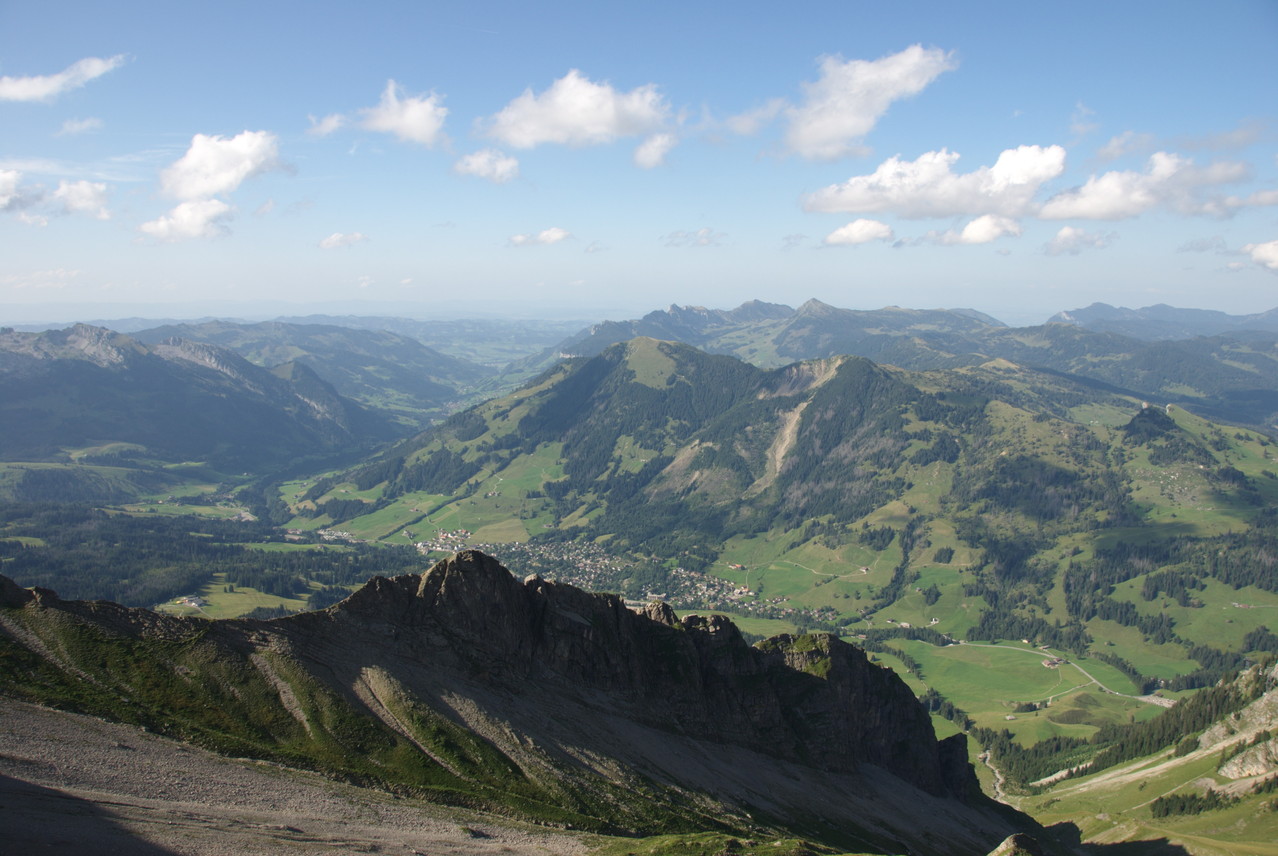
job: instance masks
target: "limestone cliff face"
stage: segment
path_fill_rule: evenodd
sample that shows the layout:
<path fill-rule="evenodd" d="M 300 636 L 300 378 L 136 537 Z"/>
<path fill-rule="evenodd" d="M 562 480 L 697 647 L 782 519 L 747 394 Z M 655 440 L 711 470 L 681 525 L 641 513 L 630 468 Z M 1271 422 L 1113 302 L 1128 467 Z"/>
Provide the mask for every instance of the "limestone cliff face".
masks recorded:
<path fill-rule="evenodd" d="M 690 616 L 679 622 L 667 605 L 652 604 L 643 615 L 629 610 L 617 596 L 589 593 L 534 577 L 520 582 L 492 557 L 470 550 L 442 562 L 423 575 L 375 579 L 345 601 L 326 611 L 294 618 L 298 629 L 334 624 L 362 639 L 409 649 L 436 667 L 481 674 L 508 686 L 532 684 L 578 696 L 606 693 L 610 704 L 640 722 L 698 738 L 733 744 L 792 762 L 834 772 L 850 772 L 872 763 L 933 794 L 963 795 L 973 792 L 971 767 L 954 765 L 936 741 L 929 718 L 897 675 L 870 662 L 861 650 L 827 634 L 776 637 L 755 648 L 747 644 L 733 624 L 720 616 Z"/>
<path fill-rule="evenodd" d="M 0 576 L 0 692 L 124 719 L 243 755 L 271 758 L 426 794 L 435 799 L 612 831 L 650 832 L 709 828 L 793 830 L 861 852 L 981 853 L 1033 822 L 981 797 L 960 736 L 939 744 L 921 707 L 896 675 L 869 662 L 863 652 L 829 635 L 779 636 L 752 648 L 723 617 L 677 617 L 665 603 L 634 613 L 616 596 L 590 593 L 535 577 L 519 580 L 488 555 L 464 551 L 421 574 L 375 579 L 333 608 L 271 621 L 182 619 L 105 603 L 60 601 L 52 592 L 22 589 Z"/>

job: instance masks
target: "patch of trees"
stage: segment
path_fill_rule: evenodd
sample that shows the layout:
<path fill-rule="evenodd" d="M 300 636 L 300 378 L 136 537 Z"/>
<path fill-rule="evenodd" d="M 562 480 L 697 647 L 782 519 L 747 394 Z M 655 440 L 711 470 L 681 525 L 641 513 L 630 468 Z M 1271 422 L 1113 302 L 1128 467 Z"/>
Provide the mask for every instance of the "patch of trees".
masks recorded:
<path fill-rule="evenodd" d="M 934 689 L 928 688 L 919 699 L 925 710 L 938 715 L 954 723 L 966 732 L 975 725 L 965 711 L 955 705 Z"/>
<path fill-rule="evenodd" d="M 1179 815 L 1195 815 L 1208 811 L 1226 808 L 1238 802 L 1240 798 L 1227 795 L 1210 788 L 1201 794 L 1191 792 L 1167 795 L 1156 798 L 1150 805 L 1151 815 L 1155 818 L 1162 818 Z"/>
<path fill-rule="evenodd" d="M 7 536 L 38 536 L 44 544 L 28 545 L 3 562 L 0 570 L 20 585 L 49 587 L 65 599 L 114 601 L 129 606 L 149 606 L 197 591 L 210 582 L 214 573 L 225 573 L 228 583 L 287 597 L 305 593 L 309 580 L 330 586 L 347 586 L 363 582 L 372 576 L 402 573 L 422 568 L 423 559 L 412 548 L 359 545 L 341 549 L 270 551 L 254 548 L 264 541 L 281 541 L 282 533 L 265 523 L 218 520 L 193 516 L 113 515 L 82 506 L 10 506 L 0 509 L 0 525 Z"/>
<path fill-rule="evenodd" d="M 1086 764 L 1095 749 L 1086 738 L 1055 736 L 1047 738 L 1029 747 L 1020 746 L 1009 730 L 974 727 L 968 733 L 989 752 L 991 761 L 1002 771 L 1009 784 L 1018 788 L 1026 788 L 1030 783 L 1064 770 Z"/>

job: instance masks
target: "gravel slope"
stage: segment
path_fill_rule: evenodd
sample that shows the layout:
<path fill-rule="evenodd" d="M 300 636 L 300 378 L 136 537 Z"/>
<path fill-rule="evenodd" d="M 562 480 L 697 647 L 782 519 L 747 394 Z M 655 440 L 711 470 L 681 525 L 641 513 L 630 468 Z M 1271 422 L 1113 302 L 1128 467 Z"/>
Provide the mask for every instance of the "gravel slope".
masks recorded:
<path fill-rule="evenodd" d="M 582 836 L 514 824 L 499 818 L 463 812 L 332 782 L 320 776 L 258 762 L 228 759 L 130 727 L 0 698 L 0 854 L 104 854 L 208 856 L 257 856 L 364 853 L 487 856 L 494 854 L 585 854 L 589 849 Z"/>

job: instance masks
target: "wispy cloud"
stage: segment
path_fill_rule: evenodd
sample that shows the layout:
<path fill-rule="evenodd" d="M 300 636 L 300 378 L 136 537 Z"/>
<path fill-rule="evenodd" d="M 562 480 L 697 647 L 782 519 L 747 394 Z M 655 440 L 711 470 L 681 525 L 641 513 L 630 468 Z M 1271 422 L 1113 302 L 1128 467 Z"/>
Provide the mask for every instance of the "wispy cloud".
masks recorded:
<path fill-rule="evenodd" d="M 106 59 L 91 57 L 80 60 L 58 73 L 42 76 L 26 76 L 22 77 L 6 76 L 0 77 L 0 101 L 50 101 L 68 91 L 78 88 L 120 66 L 126 61 L 125 55 L 117 55 Z"/>
<path fill-rule="evenodd" d="M 958 66 L 952 55 L 936 48 L 928 49 L 915 45 L 900 52 L 874 61 L 847 60 L 832 55 L 820 59 L 820 75 L 817 80 L 802 84 L 803 102 L 784 111 L 788 122 L 785 141 L 789 150 L 805 158 L 829 160 L 865 152 L 861 142 L 894 101 L 919 93 L 941 74 Z"/>
<path fill-rule="evenodd" d="M 725 233 L 717 232 L 709 227 L 703 227 L 694 231 L 673 231 L 664 236 L 664 245 L 670 247 L 703 247 L 720 246 L 727 237 Z"/>
<path fill-rule="evenodd" d="M 356 244 L 367 241 L 368 237 L 362 233 L 356 232 L 351 233 L 333 233 L 319 242 L 318 246 L 322 249 L 329 250 L 343 248 L 348 248 Z"/>
<path fill-rule="evenodd" d="M 571 233 L 560 227 L 551 227 L 534 234 L 520 234 L 512 235 L 508 240 L 509 245 L 514 247 L 557 244 L 572 237 Z"/>
<path fill-rule="evenodd" d="M 517 159 L 495 149 L 484 149 L 462 157 L 454 165 L 454 171 L 463 175 L 471 175 L 489 180 L 495 183 L 505 183 L 519 177 L 519 163 Z"/>
<path fill-rule="evenodd" d="M 57 133 L 58 136 L 73 136 L 88 133 L 99 130 L 103 127 L 102 119 L 90 117 L 85 119 L 69 119 L 64 121 L 60 129 Z"/>
<path fill-rule="evenodd" d="M 1117 238 L 1117 234 L 1113 232 L 1103 234 L 1099 233 L 1090 233 L 1080 228 L 1069 226 L 1063 226 L 1057 233 L 1044 247 L 1044 253 L 1051 256 L 1066 255 L 1077 255 L 1086 249 L 1103 249 L 1107 247 Z"/>

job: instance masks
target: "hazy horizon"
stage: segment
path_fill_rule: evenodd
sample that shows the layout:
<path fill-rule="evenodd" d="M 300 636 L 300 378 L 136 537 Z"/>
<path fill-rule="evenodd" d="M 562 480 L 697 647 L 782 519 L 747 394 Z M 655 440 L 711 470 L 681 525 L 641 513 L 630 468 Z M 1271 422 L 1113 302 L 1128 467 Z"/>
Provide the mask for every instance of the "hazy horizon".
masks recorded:
<path fill-rule="evenodd" d="M 844 308 L 971 307 L 1017 326 L 1097 302 L 1136 308 L 1159 303 L 1248 315 L 1278 305 L 1278 118 L 1271 88 L 1278 75 L 1278 5 L 1246 0 L 1208 9 L 1194 2 L 1082 3 L 1068 9 L 1012 3 L 813 3 L 798 11 L 762 3 L 720 8 L 663 2 L 613 10 L 571 1 L 547 11 L 517 3 L 254 4 L 232 1 L 207 10 L 146 2 L 9 4 L 0 7 L 0 215 L 0 323 L 154 314 L 275 316 L 295 306 L 408 306 L 429 317 L 631 317 L 672 303 L 729 309 L 750 298 L 796 306 L 811 297 Z"/>

